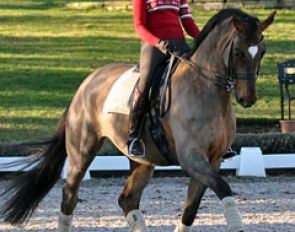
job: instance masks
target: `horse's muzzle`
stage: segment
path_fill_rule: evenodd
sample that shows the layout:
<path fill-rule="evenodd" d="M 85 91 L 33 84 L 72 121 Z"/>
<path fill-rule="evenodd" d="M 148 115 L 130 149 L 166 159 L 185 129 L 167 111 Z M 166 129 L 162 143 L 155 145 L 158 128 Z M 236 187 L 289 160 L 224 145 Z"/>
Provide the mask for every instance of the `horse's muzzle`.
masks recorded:
<path fill-rule="evenodd" d="M 239 97 L 238 96 L 237 101 L 242 107 L 247 108 L 253 106 L 256 102 L 257 101 L 257 97 L 246 98 L 244 97 Z"/>

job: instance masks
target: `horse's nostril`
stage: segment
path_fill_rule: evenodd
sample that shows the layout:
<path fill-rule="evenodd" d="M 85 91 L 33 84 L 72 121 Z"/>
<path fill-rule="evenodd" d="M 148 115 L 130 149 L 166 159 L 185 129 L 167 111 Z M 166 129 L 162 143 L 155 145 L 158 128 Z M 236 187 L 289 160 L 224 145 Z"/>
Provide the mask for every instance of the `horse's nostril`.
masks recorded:
<path fill-rule="evenodd" d="M 238 101 L 242 106 L 244 103 L 244 98 L 240 97 L 238 100 Z"/>
<path fill-rule="evenodd" d="M 249 107 L 251 107 L 253 104 L 253 102 L 245 100 L 243 97 L 241 97 L 238 99 L 238 103 L 242 106 L 246 108 Z"/>

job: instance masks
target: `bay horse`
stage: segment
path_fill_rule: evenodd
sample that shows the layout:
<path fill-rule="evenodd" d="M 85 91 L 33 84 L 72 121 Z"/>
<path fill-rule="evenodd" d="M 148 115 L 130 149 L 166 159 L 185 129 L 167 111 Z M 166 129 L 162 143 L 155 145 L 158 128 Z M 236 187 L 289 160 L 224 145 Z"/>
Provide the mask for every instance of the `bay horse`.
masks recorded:
<path fill-rule="evenodd" d="M 257 101 L 256 82 L 261 60 L 265 51 L 265 45 L 262 33 L 274 20 L 275 12 L 273 12 L 263 21 L 238 9 L 224 9 L 211 18 L 205 26 L 200 36 L 196 40 L 188 57 L 182 59 L 172 75 L 171 82 L 171 95 L 172 103 L 169 111 L 161 120 L 167 139 L 172 156 L 190 177 L 187 195 L 182 216 L 176 227 L 175 232 L 190 232 L 203 195 L 207 188 L 213 190 L 223 205 L 226 222 L 229 232 L 243 231 L 243 223 L 235 202 L 231 188 L 218 173 L 222 157 L 234 140 L 236 127 L 236 121 L 232 105 L 231 89 L 235 90 L 236 101 L 243 107 L 250 107 Z M 46 195 L 59 178 L 67 156 L 69 162 L 66 181 L 64 187 L 58 228 L 58 232 L 70 232 L 73 213 L 77 203 L 79 186 L 86 171 L 101 147 L 105 138 L 109 138 L 116 147 L 130 159 L 130 172 L 123 191 L 120 195 L 118 202 L 133 232 L 143 232 L 148 231 L 143 216 L 139 209 L 140 201 L 143 190 L 147 186 L 153 175 L 155 165 L 171 165 L 159 152 L 153 142 L 150 135 L 145 127 L 144 138 L 146 145 L 146 156 L 142 158 L 128 157 L 126 142 L 128 133 L 128 115 L 113 113 L 103 113 L 102 108 L 109 91 L 120 75 L 133 66 L 123 64 L 110 64 L 89 75 L 80 86 L 67 109 L 60 120 L 53 138 L 45 142 L 48 146 L 42 154 L 31 162 L 32 168 L 28 171 L 21 174 L 3 194 L 9 194 L 10 198 L 1 209 L 1 214 L 5 221 L 14 224 L 20 224 L 28 221 L 38 204 Z"/>

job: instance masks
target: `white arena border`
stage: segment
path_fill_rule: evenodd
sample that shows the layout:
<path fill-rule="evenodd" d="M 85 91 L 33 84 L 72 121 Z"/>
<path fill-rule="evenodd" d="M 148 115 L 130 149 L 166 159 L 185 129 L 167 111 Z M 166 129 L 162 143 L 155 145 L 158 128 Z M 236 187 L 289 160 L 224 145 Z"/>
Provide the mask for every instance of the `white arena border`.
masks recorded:
<path fill-rule="evenodd" d="M 295 169 L 295 153 L 289 154 L 271 154 L 263 155 L 259 147 L 242 147 L 239 155 L 229 160 L 222 162 L 221 170 L 236 170 L 236 176 L 253 176 L 264 177 L 266 176 L 265 171 L 267 169 Z M 100 171 L 104 172 L 121 171 L 129 171 L 129 161 L 125 156 L 121 155 L 122 156 L 96 156 L 96 157 L 90 166 L 85 176 L 84 180 L 90 179 L 90 171 Z M 182 169 L 178 166 L 156 166 L 155 170 L 164 171 L 179 171 Z M 19 161 L 25 157 L 0 157 L 0 164 L 3 164 L 16 161 Z M 0 170 L 0 172 L 16 172 L 22 167 L 20 165 L 16 167 L 7 167 Z M 64 169 L 62 174 L 62 178 L 66 178 L 66 170 L 67 162 Z"/>

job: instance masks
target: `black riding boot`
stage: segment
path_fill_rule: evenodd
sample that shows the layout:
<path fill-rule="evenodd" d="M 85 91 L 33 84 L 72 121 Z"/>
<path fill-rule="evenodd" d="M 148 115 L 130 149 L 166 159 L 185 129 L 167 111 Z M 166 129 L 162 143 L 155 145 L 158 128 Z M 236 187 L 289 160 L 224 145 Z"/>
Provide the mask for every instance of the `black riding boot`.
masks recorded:
<path fill-rule="evenodd" d="M 235 156 L 237 156 L 237 152 L 235 151 L 230 147 L 224 155 L 223 158 L 224 160 L 232 158 Z"/>
<path fill-rule="evenodd" d="M 146 109 L 146 102 L 147 94 L 141 93 L 137 87 L 136 87 L 134 92 L 133 101 L 131 106 L 129 122 L 129 131 L 128 146 L 128 150 L 129 156 L 136 156 L 141 157 L 145 156 L 145 146 L 143 141 L 141 138 L 143 131 Z"/>

